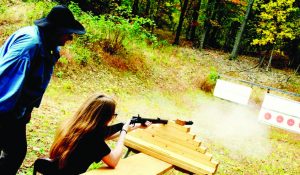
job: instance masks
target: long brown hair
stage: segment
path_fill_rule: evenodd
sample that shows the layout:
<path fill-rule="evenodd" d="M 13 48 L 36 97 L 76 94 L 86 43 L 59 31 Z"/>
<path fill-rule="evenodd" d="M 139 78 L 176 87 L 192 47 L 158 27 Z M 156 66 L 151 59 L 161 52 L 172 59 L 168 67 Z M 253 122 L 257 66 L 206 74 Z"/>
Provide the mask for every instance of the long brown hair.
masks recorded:
<path fill-rule="evenodd" d="M 72 118 L 65 123 L 65 124 L 58 128 L 54 142 L 51 147 L 50 152 L 50 159 L 57 159 L 59 163 L 59 167 L 62 168 L 66 165 L 67 159 L 76 146 L 79 140 L 87 134 L 94 130 L 98 126 L 105 126 L 112 118 L 115 111 L 116 103 L 114 99 L 104 94 L 95 94 L 86 100 Z"/>

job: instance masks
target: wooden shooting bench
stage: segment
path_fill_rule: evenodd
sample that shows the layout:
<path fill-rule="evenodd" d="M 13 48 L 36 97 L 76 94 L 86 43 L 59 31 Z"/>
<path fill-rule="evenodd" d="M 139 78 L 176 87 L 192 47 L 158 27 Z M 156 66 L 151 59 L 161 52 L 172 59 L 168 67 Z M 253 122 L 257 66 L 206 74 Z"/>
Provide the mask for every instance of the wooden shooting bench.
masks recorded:
<path fill-rule="evenodd" d="M 122 175 L 126 174 L 135 175 L 150 175 L 163 174 L 173 168 L 189 174 L 214 174 L 216 171 L 218 166 L 218 162 L 212 159 L 212 155 L 206 152 L 207 148 L 201 145 L 201 142 L 195 140 L 195 135 L 189 133 L 191 128 L 177 124 L 173 121 L 169 121 L 168 124 L 154 124 L 146 129 L 137 129 L 127 134 L 125 144 L 129 149 L 142 153 L 135 154 L 123 159 L 121 159 L 118 165 L 115 169 L 104 167 L 84 173 L 84 175 L 100 175 L 104 174 Z"/>

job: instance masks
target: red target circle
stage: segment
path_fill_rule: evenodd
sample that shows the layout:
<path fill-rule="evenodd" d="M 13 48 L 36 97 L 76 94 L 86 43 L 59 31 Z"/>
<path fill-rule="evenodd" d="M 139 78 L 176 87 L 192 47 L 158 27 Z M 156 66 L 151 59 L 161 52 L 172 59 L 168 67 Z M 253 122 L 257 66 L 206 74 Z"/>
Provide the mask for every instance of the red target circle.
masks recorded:
<path fill-rule="evenodd" d="M 295 121 L 293 119 L 289 119 L 288 121 L 287 119 L 287 123 L 289 126 L 293 126 L 295 123 Z"/>
<path fill-rule="evenodd" d="M 265 113 L 264 117 L 266 120 L 270 120 L 272 117 L 271 113 L 267 112 L 268 113 Z"/>
<path fill-rule="evenodd" d="M 279 115 L 279 117 L 278 115 L 276 119 L 278 123 L 282 123 L 284 119 L 283 120 L 283 116 Z"/>

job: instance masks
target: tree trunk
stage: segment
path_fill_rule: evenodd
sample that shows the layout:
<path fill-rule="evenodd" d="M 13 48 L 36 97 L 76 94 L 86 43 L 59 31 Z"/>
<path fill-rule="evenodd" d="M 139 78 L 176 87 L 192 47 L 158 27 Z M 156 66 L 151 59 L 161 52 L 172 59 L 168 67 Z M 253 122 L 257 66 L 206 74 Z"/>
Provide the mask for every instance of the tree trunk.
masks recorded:
<path fill-rule="evenodd" d="M 201 35 L 200 39 L 200 43 L 199 50 L 202 50 L 204 46 L 205 39 L 208 31 L 209 31 L 210 27 L 210 25 L 208 21 L 213 17 L 215 8 L 216 0 L 212 0 L 212 3 L 211 1 L 210 7 L 207 7 L 206 12 L 206 17 L 207 17 L 204 24 L 204 29 Z"/>
<path fill-rule="evenodd" d="M 199 0 L 194 4 L 193 9 L 192 20 L 191 29 L 191 33 L 190 37 L 194 44 L 195 44 L 196 29 L 198 25 L 198 22 L 199 12 L 201 4 L 201 0 Z"/>
<path fill-rule="evenodd" d="M 190 19 L 188 23 L 189 24 L 191 24 L 187 26 L 186 31 L 186 38 L 187 40 L 191 40 L 190 33 L 191 33 L 191 29 L 192 19 Z"/>
<path fill-rule="evenodd" d="M 134 15 L 138 15 L 138 6 L 139 0 L 134 0 L 134 2 L 132 8 L 132 14 Z"/>
<path fill-rule="evenodd" d="M 154 9 L 155 13 L 154 11 L 155 16 L 154 14 L 154 20 L 158 28 L 161 28 L 160 19 L 161 19 L 160 10 L 161 8 L 160 7 L 162 3 L 161 1 L 163 0 L 158 0 L 156 6 L 157 4 L 155 11 Z"/>
<path fill-rule="evenodd" d="M 300 62 L 296 69 L 294 74 L 296 75 L 298 72 L 300 68 Z"/>
<path fill-rule="evenodd" d="M 204 47 L 204 43 L 207 31 L 207 29 L 204 29 L 204 30 L 201 35 L 200 40 L 199 50 L 202 50 Z"/>
<path fill-rule="evenodd" d="M 270 68 L 271 64 L 273 57 L 273 53 L 275 49 L 275 43 L 273 46 L 269 60 L 266 70 L 267 71 L 269 71 L 269 66 Z"/>
<path fill-rule="evenodd" d="M 156 15 L 157 15 L 160 9 L 161 1 L 163 0 L 158 0 L 157 3 Z"/>
<path fill-rule="evenodd" d="M 150 10 L 151 4 L 151 0 L 147 0 L 145 12 L 145 16 L 148 17 Z"/>
<path fill-rule="evenodd" d="M 184 3 L 182 7 L 180 17 L 179 22 L 176 33 L 175 39 L 173 44 L 178 45 L 179 43 L 180 34 L 181 32 L 184 19 L 188 3 L 189 0 L 184 0 Z"/>
<path fill-rule="evenodd" d="M 243 33 L 249 16 L 254 0 L 249 0 L 249 1 L 246 12 L 244 19 L 238 32 L 236 36 L 236 37 L 233 49 L 230 56 L 230 59 L 236 59 L 240 43 L 241 39 Z"/>
<path fill-rule="evenodd" d="M 266 56 L 261 56 L 259 59 L 259 63 L 258 67 L 261 68 L 262 68 L 265 57 Z"/>

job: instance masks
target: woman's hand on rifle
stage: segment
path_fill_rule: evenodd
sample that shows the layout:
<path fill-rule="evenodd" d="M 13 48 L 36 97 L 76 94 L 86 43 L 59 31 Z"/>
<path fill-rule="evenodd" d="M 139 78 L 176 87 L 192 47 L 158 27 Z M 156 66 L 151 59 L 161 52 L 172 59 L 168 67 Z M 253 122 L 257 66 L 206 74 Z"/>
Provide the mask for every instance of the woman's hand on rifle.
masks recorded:
<path fill-rule="evenodd" d="M 130 131 L 134 130 L 138 128 L 142 129 L 146 129 L 148 127 L 153 123 L 149 121 L 147 121 L 143 124 L 139 123 L 131 124 L 129 127 L 129 131 Z"/>
<path fill-rule="evenodd" d="M 140 124 L 139 128 L 144 129 L 148 127 L 153 123 L 149 121 L 147 121 L 143 124 Z"/>

